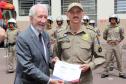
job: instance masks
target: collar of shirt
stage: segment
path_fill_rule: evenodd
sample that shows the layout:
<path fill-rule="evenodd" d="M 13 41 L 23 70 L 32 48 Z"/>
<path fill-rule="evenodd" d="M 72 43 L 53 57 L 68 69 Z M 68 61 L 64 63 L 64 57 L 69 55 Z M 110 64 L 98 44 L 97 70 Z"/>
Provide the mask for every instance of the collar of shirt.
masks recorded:
<path fill-rule="evenodd" d="M 117 23 L 114 28 L 117 27 L 119 27 L 119 25 Z M 111 28 L 113 28 L 111 25 L 107 25 Z"/>
<path fill-rule="evenodd" d="M 31 25 L 31 28 L 37 37 L 39 36 L 39 33 L 36 28 L 33 27 L 33 25 Z M 41 34 L 43 33 L 41 32 L 40 32 Z"/>
<path fill-rule="evenodd" d="M 87 29 L 86 31 L 86 28 L 82 25 L 80 29 L 76 34 L 85 33 L 86 33 Z M 68 26 L 65 31 L 66 34 L 71 33 L 72 34 L 70 27 L 71 26 Z"/>

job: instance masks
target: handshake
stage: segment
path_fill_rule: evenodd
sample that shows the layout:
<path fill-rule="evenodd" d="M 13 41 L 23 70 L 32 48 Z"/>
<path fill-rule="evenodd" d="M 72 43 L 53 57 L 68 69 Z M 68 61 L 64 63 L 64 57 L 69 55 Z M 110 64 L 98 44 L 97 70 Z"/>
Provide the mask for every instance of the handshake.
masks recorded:
<path fill-rule="evenodd" d="M 64 81 L 62 80 L 56 80 L 50 79 L 49 82 L 49 84 L 64 84 Z"/>
<path fill-rule="evenodd" d="M 50 79 L 49 84 L 64 84 L 64 81 L 62 80 L 51 80 Z M 72 84 L 78 83 L 80 81 L 78 80 L 74 80 L 76 81 L 71 81 Z"/>

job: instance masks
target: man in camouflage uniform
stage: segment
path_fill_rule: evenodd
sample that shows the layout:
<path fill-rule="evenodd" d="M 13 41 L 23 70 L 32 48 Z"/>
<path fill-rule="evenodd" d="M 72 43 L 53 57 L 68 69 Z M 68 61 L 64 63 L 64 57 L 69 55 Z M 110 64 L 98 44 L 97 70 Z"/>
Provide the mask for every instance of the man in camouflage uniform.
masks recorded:
<path fill-rule="evenodd" d="M 94 26 L 95 25 L 90 25 L 90 22 L 92 22 L 92 20 L 90 20 L 89 16 L 85 15 L 84 15 L 82 19 L 83 23 L 83 24 L 86 28 L 87 29 L 91 30 L 97 34 L 96 30 Z"/>
<path fill-rule="evenodd" d="M 67 21 L 67 25 L 71 24 L 70 23 L 70 21 L 68 17 L 67 16 L 67 20 L 65 21 Z"/>
<path fill-rule="evenodd" d="M 100 39 L 99 40 L 100 35 L 100 31 L 96 26 L 95 20 L 90 20 L 89 23 L 90 26 L 93 26 L 90 28 L 87 27 L 87 29 L 89 29 L 93 31 L 96 33 L 96 39 L 97 37 L 96 41 L 99 53 L 100 52 L 102 52 L 102 49 Z M 85 22 L 85 24 L 86 24 L 86 23 Z M 92 28 L 93 29 L 91 29 L 91 28 Z"/>
<path fill-rule="evenodd" d="M 94 42 L 96 34 L 92 31 L 87 29 L 81 24 L 81 20 L 83 15 L 83 8 L 81 4 L 79 3 L 72 3 L 68 6 L 67 15 L 70 20 L 70 25 L 66 27 L 68 28 L 63 28 L 63 30 L 59 32 L 58 33 L 57 45 L 55 47 L 54 52 L 55 50 L 54 55 L 57 56 L 63 61 L 74 64 L 79 64 L 82 71 L 80 78 L 78 81 L 74 82 L 74 84 L 92 84 L 93 81 L 92 70 L 96 68 L 96 66 L 101 65 L 105 60 L 103 56 L 102 57 L 103 52 L 99 53 L 93 49 L 96 49 L 91 47 L 95 46 L 95 42 Z M 90 54 L 92 54 L 92 51 L 96 52 L 95 57 L 91 57 L 94 56 Z M 73 83 L 69 82 L 65 84 L 71 84 Z"/>
<path fill-rule="evenodd" d="M 96 27 L 96 23 L 95 20 L 90 20 L 89 23 L 90 26 L 92 26 L 97 34 L 97 36 L 100 36 L 100 30 Z"/>
<path fill-rule="evenodd" d="M 85 15 L 84 15 L 82 19 L 83 20 L 83 24 L 86 26 L 90 26 L 89 23 L 90 19 L 89 16 Z"/>
<path fill-rule="evenodd" d="M 47 21 L 47 26 L 45 30 L 46 30 L 51 38 L 52 35 L 52 30 L 53 20 L 51 16 L 48 16 Z"/>
<path fill-rule="evenodd" d="M 114 60 L 111 60 L 113 55 L 114 55 L 114 59 L 115 57 L 117 63 L 117 67 L 119 71 L 119 77 L 124 78 L 126 78 L 125 74 L 123 73 L 122 66 L 122 54 L 120 46 L 120 42 L 124 39 L 124 31 L 118 24 L 118 17 L 116 15 L 112 15 L 109 19 L 110 25 L 108 25 L 106 29 L 105 29 L 103 33 L 103 37 L 107 42 L 106 56 L 106 60 L 104 69 L 105 69 L 102 75 L 101 74 L 101 78 L 104 78 L 109 76 L 108 71 L 109 73 L 109 63 L 112 61 Z"/>
<path fill-rule="evenodd" d="M 15 51 L 16 37 L 18 32 L 17 31 L 16 24 L 16 20 L 12 18 L 8 20 L 8 26 L 7 33 L 7 37 L 6 42 L 7 40 L 6 44 L 8 51 L 7 65 L 7 72 L 9 73 L 13 73 L 15 69 L 16 56 L 14 55 L 16 55 Z"/>
<path fill-rule="evenodd" d="M 50 16 L 48 16 L 47 22 L 47 26 L 45 31 L 48 33 L 51 40 L 52 45 L 53 44 L 55 39 L 54 36 L 55 29 L 52 27 L 53 23 L 53 18 Z"/>
<path fill-rule="evenodd" d="M 56 30 L 57 28 L 57 30 L 62 28 L 63 26 L 63 20 L 62 16 L 58 16 L 60 17 L 57 17 L 56 21 L 57 25 Z"/>
<path fill-rule="evenodd" d="M 58 34 L 59 32 L 63 30 L 63 20 L 62 16 L 60 16 L 56 18 L 56 22 L 57 26 L 55 28 L 54 36 L 57 40 Z"/>
<path fill-rule="evenodd" d="M 97 29 L 93 27 L 95 26 L 89 25 L 91 20 L 90 20 L 89 16 L 85 15 L 84 15 L 82 19 L 83 21 L 83 25 L 84 25 L 86 29 L 93 31 L 96 35 L 96 40 L 95 41 L 97 44 L 97 48 L 99 52 L 102 52 L 102 49 L 101 44 L 99 38 L 100 34 L 95 30 Z"/>

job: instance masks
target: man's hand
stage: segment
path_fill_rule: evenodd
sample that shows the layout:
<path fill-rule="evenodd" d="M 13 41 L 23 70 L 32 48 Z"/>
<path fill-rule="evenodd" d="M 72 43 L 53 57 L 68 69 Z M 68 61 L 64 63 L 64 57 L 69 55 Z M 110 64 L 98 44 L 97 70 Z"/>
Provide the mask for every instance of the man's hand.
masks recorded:
<path fill-rule="evenodd" d="M 84 64 L 80 66 L 80 67 L 82 71 L 82 72 L 86 72 L 90 67 L 88 64 Z"/>
<path fill-rule="evenodd" d="M 74 84 L 78 84 L 79 83 L 79 79 L 77 80 L 72 81 L 69 83 Z"/>
<path fill-rule="evenodd" d="M 55 62 L 59 60 L 59 58 L 57 57 L 53 57 L 51 61 L 53 63 L 57 63 Z"/>
<path fill-rule="evenodd" d="M 55 80 L 51 79 L 49 83 L 50 84 L 64 84 L 64 81 L 62 80 Z"/>

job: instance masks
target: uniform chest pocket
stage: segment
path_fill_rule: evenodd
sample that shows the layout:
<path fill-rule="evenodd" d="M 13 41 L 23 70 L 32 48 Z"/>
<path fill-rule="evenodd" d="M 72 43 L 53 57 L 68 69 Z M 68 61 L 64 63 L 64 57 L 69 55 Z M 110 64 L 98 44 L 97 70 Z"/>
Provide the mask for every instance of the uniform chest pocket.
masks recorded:
<path fill-rule="evenodd" d="M 81 49 L 85 49 L 89 50 L 91 47 L 89 43 L 83 42 L 85 43 L 80 43 L 79 45 Z"/>
<path fill-rule="evenodd" d="M 78 48 L 79 53 L 78 54 L 80 55 L 78 55 L 80 59 L 84 60 L 85 61 L 89 59 L 91 55 L 91 47 L 89 43 L 80 43 L 79 46 L 79 50 Z"/>
<path fill-rule="evenodd" d="M 63 50 L 64 49 L 68 49 L 71 48 L 71 43 L 69 42 L 63 42 L 61 46 Z"/>

